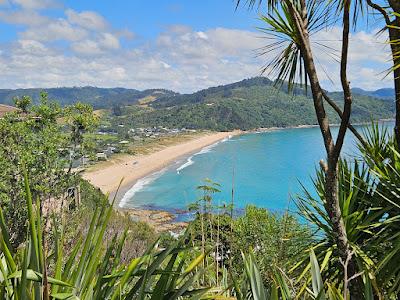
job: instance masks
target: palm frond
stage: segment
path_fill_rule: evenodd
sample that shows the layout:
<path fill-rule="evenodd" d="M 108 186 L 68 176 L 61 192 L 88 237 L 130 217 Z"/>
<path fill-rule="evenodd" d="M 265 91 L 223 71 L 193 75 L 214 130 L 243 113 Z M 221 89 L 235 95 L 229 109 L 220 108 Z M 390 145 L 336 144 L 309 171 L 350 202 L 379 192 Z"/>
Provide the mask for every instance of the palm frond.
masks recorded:
<path fill-rule="evenodd" d="M 283 1 L 277 6 L 272 7 L 268 14 L 260 16 L 260 20 L 268 26 L 262 27 L 258 27 L 258 30 L 264 34 L 264 39 L 268 41 L 268 44 L 258 50 L 258 55 L 270 57 L 262 69 L 261 72 L 270 76 L 276 79 L 275 84 L 281 88 L 286 80 L 288 83 L 288 90 L 291 91 L 297 86 L 303 87 L 307 88 L 308 78 L 302 54 L 301 34 L 298 29 L 294 17 L 285 1 Z M 325 28 L 331 24 L 331 15 L 329 12 L 330 6 L 320 1 L 307 1 L 307 30 L 310 36 Z M 300 1 L 295 1 L 294 7 L 300 12 Z"/>

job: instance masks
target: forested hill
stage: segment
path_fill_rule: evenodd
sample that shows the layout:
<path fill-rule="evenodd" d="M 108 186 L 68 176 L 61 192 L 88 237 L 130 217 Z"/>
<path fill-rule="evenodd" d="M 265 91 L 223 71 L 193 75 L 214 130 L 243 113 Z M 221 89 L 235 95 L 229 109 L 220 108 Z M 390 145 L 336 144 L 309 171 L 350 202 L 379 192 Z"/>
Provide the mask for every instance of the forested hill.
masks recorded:
<path fill-rule="evenodd" d="M 153 89 L 142 91 L 133 89 L 84 87 L 35 89 L 0 90 L 0 103 L 12 105 L 14 96 L 30 95 L 36 101 L 41 91 L 47 92 L 50 99 L 55 99 L 62 105 L 70 104 L 79 101 L 91 104 L 96 109 L 110 109 L 110 122 L 114 124 L 126 124 L 133 127 L 163 126 L 173 128 L 211 129 L 216 130 L 247 129 L 276 126 L 280 127 L 307 124 L 316 124 L 316 119 L 311 97 L 301 88 L 297 88 L 289 94 L 285 84 L 278 90 L 272 81 L 264 77 L 257 77 L 221 86 L 208 88 L 191 94 L 181 94 L 162 89 Z M 367 92 L 360 89 L 354 89 L 354 96 L 352 122 L 367 122 L 372 119 L 385 119 L 394 117 L 394 101 L 365 95 Z M 341 93 L 329 93 L 334 100 L 342 107 L 342 98 Z M 331 122 L 340 122 L 336 114 L 331 109 L 329 113 Z"/>
<path fill-rule="evenodd" d="M 161 97 L 146 105 L 137 105 L 125 107 L 122 111 L 122 115 L 114 118 L 115 122 L 123 123 L 133 127 L 162 126 L 174 128 L 215 129 L 213 130 L 250 129 L 277 126 L 282 127 L 306 124 L 316 124 L 312 98 L 301 89 L 296 89 L 294 95 L 285 91 L 285 86 L 279 90 L 273 86 L 272 82 L 265 78 L 254 78 L 227 85 L 206 89 L 192 94 Z M 352 122 L 368 122 L 372 119 L 385 119 L 394 117 L 394 101 L 387 101 L 368 96 L 354 94 Z M 343 103 L 342 93 L 328 93 L 341 107 Z M 337 114 L 328 108 L 331 123 L 340 122 Z"/>
<path fill-rule="evenodd" d="M 358 88 L 353 88 L 352 91 L 354 94 L 365 95 L 382 99 L 389 100 L 393 100 L 395 97 L 395 90 L 392 88 L 384 88 L 372 91 L 362 90 L 364 89 Z"/>
<path fill-rule="evenodd" d="M 162 89 L 152 89 L 141 91 L 133 89 L 117 88 L 100 88 L 87 86 L 89 87 L 71 87 L 49 88 L 14 89 L 0 89 L 0 104 L 5 104 L 12 105 L 14 97 L 26 95 L 31 97 L 36 103 L 38 100 L 42 91 L 48 93 L 49 98 L 55 100 L 64 106 L 79 101 L 91 104 L 95 109 L 110 108 L 116 105 L 122 106 L 135 104 L 141 101 L 151 101 L 161 96 L 171 96 L 176 94 L 174 92 Z"/>

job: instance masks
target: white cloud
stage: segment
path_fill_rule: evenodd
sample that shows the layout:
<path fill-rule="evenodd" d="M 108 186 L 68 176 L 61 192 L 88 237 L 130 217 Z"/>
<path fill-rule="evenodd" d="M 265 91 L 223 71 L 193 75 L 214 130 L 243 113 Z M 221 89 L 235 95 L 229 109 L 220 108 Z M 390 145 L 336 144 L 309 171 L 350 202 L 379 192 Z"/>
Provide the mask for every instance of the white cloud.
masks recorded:
<path fill-rule="evenodd" d="M 110 33 L 102 33 L 101 36 L 99 43 L 105 48 L 108 49 L 116 49 L 120 48 L 120 45 L 119 40 L 117 37 Z"/>
<path fill-rule="evenodd" d="M 187 33 L 191 33 L 192 32 L 192 28 L 188 26 L 179 24 L 174 24 L 176 25 L 172 25 L 168 26 L 167 30 L 166 32 L 170 33 L 168 34 L 179 35 L 183 35 Z"/>
<path fill-rule="evenodd" d="M 206 33 L 199 31 L 201 32 L 197 32 L 198 37 L 205 40 L 208 40 L 208 38 L 207 34 L 204 34 Z"/>
<path fill-rule="evenodd" d="M 8 23 L 26 25 L 18 33 L 19 40 L 4 46 L 7 50 L 0 53 L 0 88 L 30 87 L 81 86 L 87 85 L 102 86 L 122 86 L 140 89 L 161 87 L 183 92 L 188 92 L 212 86 L 233 82 L 245 78 L 259 75 L 261 68 L 273 55 L 257 57 L 257 50 L 268 41 L 260 37 L 262 33 L 226 28 L 213 28 L 199 32 L 187 26 L 177 25 L 168 27 L 155 38 L 133 46 L 128 46 L 121 40 L 133 38 L 134 34 L 126 29 L 114 29 L 105 18 L 95 12 L 89 11 L 80 12 L 70 9 L 65 10 L 65 17 L 52 18 L 41 15 L 38 10 L 55 3 L 47 0 L 14 0 L 24 7 L 18 10 L 8 11 L 0 11 L 0 19 Z M 385 47 L 383 43 L 384 37 L 377 38 L 374 31 L 370 32 L 359 32 L 352 34 L 350 53 L 349 77 L 353 85 L 365 88 L 377 88 L 383 85 L 390 86 L 390 78 L 382 83 L 380 72 L 386 69 Z M 326 48 L 314 47 L 319 67 L 321 80 L 326 88 L 339 89 L 340 85 L 331 85 L 323 69 L 338 83 L 338 64 L 327 53 Z M 339 49 L 341 33 L 340 28 L 334 28 L 330 31 L 319 32 L 313 39 L 328 44 L 330 48 Z"/>
<path fill-rule="evenodd" d="M 90 11 L 77 12 L 71 9 L 66 9 L 65 13 L 69 22 L 72 24 L 78 25 L 84 28 L 92 30 L 102 30 L 106 29 L 109 25 L 107 21 L 100 15 L 94 12 Z"/>
<path fill-rule="evenodd" d="M 9 0 L 14 4 L 16 4 L 20 6 L 25 9 L 44 9 L 54 7 L 55 7 L 59 4 L 56 1 L 52 0 Z"/>
<path fill-rule="evenodd" d="M 45 45 L 37 41 L 33 40 L 19 40 L 18 42 L 20 47 L 16 50 L 16 53 L 20 53 L 35 54 L 42 54 L 46 53 L 48 49 L 47 48 Z"/>
<path fill-rule="evenodd" d="M 251 37 L 245 41 L 252 42 L 246 46 L 240 45 L 244 37 L 248 34 L 252 36 L 250 32 L 227 29 L 209 30 L 202 32 L 194 31 L 187 27 L 179 26 L 173 26 L 159 36 L 159 38 L 144 45 L 129 49 L 122 48 L 117 35 L 109 32 L 98 32 L 72 42 L 70 46 L 73 51 L 72 55 L 65 54 L 64 50 L 48 46 L 54 50 L 42 49 L 46 56 L 41 58 L 32 51 L 39 49 L 51 40 L 49 34 L 43 38 L 37 40 L 38 44 L 31 45 L 25 41 L 32 49 L 31 54 L 20 54 L 13 50 L 6 56 L 1 56 L 9 67 L 4 73 L 9 73 L 0 79 L 0 87 L 12 84 L 16 86 L 49 86 L 72 85 L 123 86 L 143 89 L 153 87 L 163 87 L 181 91 L 190 91 L 223 83 L 227 83 L 249 77 L 258 75 L 261 61 L 254 58 L 251 53 L 253 46 L 258 44 L 258 40 L 252 41 Z M 222 42 L 221 39 L 234 39 L 239 50 L 235 50 L 234 42 Z M 71 41 L 71 37 L 64 33 L 65 40 Z M 46 70 L 46 74 L 42 74 L 38 69 Z M 237 57 L 231 57 L 235 52 Z M 17 76 L 23 72 L 24 76 Z"/>
<path fill-rule="evenodd" d="M 129 30 L 128 29 L 125 29 L 121 30 L 115 31 L 115 35 L 120 38 L 123 38 L 128 40 L 132 40 L 135 36 L 135 34 Z"/>
<path fill-rule="evenodd" d="M 78 55 L 98 55 L 103 54 L 108 51 L 113 51 L 118 50 L 121 46 L 120 39 L 132 39 L 135 35 L 127 29 L 121 30 L 114 30 L 110 25 L 105 18 L 95 12 L 89 11 L 78 12 L 71 9 L 64 10 L 65 17 L 51 18 L 39 13 L 39 8 L 44 7 L 46 3 L 54 3 L 47 0 L 39 1 L 25 1 L 17 0 L 24 7 L 18 9 L 8 7 L 8 9 L 0 10 L 0 20 L 13 24 L 25 25 L 24 29 L 18 32 L 18 36 L 22 40 L 38 41 L 44 44 L 52 44 L 51 48 L 57 45 L 65 51 L 72 50 Z"/>
<path fill-rule="evenodd" d="M 102 33 L 97 35 L 92 39 L 79 40 L 71 44 L 71 48 L 74 52 L 85 55 L 96 55 L 103 54 L 110 50 L 116 50 L 120 48 L 120 43 L 117 37 L 110 33 Z"/>
<path fill-rule="evenodd" d="M 372 30 L 369 32 L 362 31 L 351 33 L 350 37 L 348 75 L 352 87 L 359 87 L 370 90 L 379 88 L 383 86 L 392 86 L 392 81 L 384 76 L 383 72 L 390 67 L 389 61 L 390 55 L 390 50 L 386 42 L 387 36 L 383 34 L 377 35 L 377 30 Z M 339 73 L 340 71 L 340 65 L 336 60 L 340 60 L 340 55 L 342 31 L 340 27 L 335 27 L 327 31 L 321 31 L 312 37 L 317 65 L 321 78 L 327 89 L 339 90 L 341 89 Z"/>
<path fill-rule="evenodd" d="M 60 18 L 59 19 L 53 20 L 47 24 L 43 26 L 32 27 L 25 31 L 20 34 L 23 38 L 27 39 L 31 39 L 41 41 L 55 41 L 60 40 L 73 41 L 77 41 L 82 39 L 86 37 L 88 33 L 85 29 L 71 25 L 67 20 Z"/>
<path fill-rule="evenodd" d="M 208 31 L 208 35 L 212 43 L 218 47 L 231 54 L 236 54 L 242 51 L 250 51 L 254 53 L 257 49 L 265 45 L 265 41 L 260 37 L 261 34 L 257 32 L 251 32 L 242 30 L 221 28 L 217 28 Z"/>
<path fill-rule="evenodd" d="M 103 52 L 98 43 L 92 40 L 84 40 L 86 41 L 82 41 L 74 43 L 71 45 L 71 49 L 76 52 L 81 54 L 88 55 L 94 55 L 103 53 Z"/>
<path fill-rule="evenodd" d="M 0 11 L 0 20 L 1 20 L 6 23 L 13 24 L 18 24 L 32 26 L 39 26 L 47 23 L 50 21 L 49 18 L 45 17 L 46 16 L 41 15 L 35 11 L 27 10 L 17 10 L 15 11 Z"/>
<path fill-rule="evenodd" d="M 349 60 L 355 62 L 372 61 L 382 63 L 387 62 L 389 52 L 388 51 L 388 46 L 386 42 L 387 36 L 383 34 L 378 35 L 376 29 L 370 32 L 360 31 L 350 35 Z M 335 27 L 327 31 L 321 31 L 312 37 L 315 46 L 317 41 L 318 42 L 331 48 L 331 49 L 324 47 L 318 46 L 320 53 L 330 53 L 340 57 L 340 53 L 342 32 L 341 28 Z"/>

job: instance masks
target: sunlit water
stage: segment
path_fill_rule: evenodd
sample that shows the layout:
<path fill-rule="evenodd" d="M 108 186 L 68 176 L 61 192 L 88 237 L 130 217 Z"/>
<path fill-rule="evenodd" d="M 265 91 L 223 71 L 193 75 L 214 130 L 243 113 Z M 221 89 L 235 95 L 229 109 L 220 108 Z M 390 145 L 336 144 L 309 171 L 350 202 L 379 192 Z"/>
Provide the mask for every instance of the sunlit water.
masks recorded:
<path fill-rule="evenodd" d="M 128 207 L 141 207 L 159 209 L 177 212 L 186 209 L 188 205 L 200 197 L 200 193 L 196 188 L 205 177 L 221 184 L 221 193 L 215 196 L 216 201 L 230 203 L 232 198 L 232 187 L 234 187 L 234 206 L 240 210 L 250 203 L 276 211 L 282 211 L 288 208 L 294 209 L 293 203 L 289 199 L 302 192 L 301 182 L 307 189 L 312 189 L 311 177 L 314 173 L 320 159 L 325 158 L 325 153 L 319 128 L 309 128 L 285 129 L 260 133 L 251 133 L 233 137 L 203 149 L 196 154 L 178 161 L 167 168 L 143 179 L 138 181 L 125 195 L 121 202 L 121 206 Z M 348 131 L 343 150 L 343 155 L 354 157 L 358 155 L 355 138 Z M 336 135 L 338 128 L 334 128 L 332 132 Z M 363 126 L 357 128 L 363 131 Z M 394 125 L 389 123 L 390 128 Z"/>

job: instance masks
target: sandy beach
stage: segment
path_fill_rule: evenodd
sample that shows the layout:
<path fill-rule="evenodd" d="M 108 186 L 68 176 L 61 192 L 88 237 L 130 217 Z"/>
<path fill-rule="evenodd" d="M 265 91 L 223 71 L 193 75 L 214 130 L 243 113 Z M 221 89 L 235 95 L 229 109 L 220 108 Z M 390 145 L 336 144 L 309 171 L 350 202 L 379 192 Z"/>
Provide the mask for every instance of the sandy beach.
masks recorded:
<path fill-rule="evenodd" d="M 213 144 L 230 136 L 240 134 L 240 131 L 234 131 L 232 132 L 223 132 L 211 133 L 196 137 L 191 140 L 175 145 L 169 146 L 163 149 L 147 155 L 127 155 L 110 161 L 103 167 L 94 168 L 93 170 L 88 170 L 83 173 L 83 177 L 97 187 L 101 189 L 103 193 L 113 195 L 117 189 L 122 178 L 123 182 L 118 194 L 117 201 L 122 198 L 123 194 L 140 179 L 164 168 L 184 156 L 189 155 L 198 151 L 205 147 Z"/>

